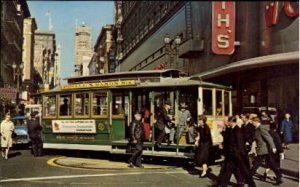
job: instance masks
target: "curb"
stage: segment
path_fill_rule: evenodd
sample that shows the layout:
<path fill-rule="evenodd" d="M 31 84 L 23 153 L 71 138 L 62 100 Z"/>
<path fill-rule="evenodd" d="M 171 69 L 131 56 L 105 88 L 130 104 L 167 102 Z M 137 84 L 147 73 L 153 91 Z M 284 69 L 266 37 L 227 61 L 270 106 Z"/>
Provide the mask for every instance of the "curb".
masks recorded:
<path fill-rule="evenodd" d="M 280 168 L 280 170 L 282 173 L 282 174 L 297 178 L 298 180 L 299 178 L 299 171 L 294 171 L 282 168 Z"/>

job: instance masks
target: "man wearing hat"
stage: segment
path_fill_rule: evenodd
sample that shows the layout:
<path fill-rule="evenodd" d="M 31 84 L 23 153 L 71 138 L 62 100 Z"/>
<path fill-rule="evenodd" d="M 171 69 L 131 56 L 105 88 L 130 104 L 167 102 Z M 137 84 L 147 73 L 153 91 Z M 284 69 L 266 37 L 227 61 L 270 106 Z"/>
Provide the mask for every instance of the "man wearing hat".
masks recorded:
<path fill-rule="evenodd" d="M 252 117 L 251 119 L 250 117 L 251 124 L 254 125 L 255 129 L 255 140 L 257 144 L 256 150 L 257 156 L 255 160 L 251 169 L 250 174 L 253 176 L 258 168 L 258 167 L 262 165 L 262 164 L 264 160 L 267 164 L 276 175 L 276 184 L 278 185 L 282 183 L 282 176 L 280 170 L 273 159 L 269 156 L 271 153 L 275 153 L 274 154 L 278 151 L 275 146 L 274 142 L 271 136 L 268 131 L 268 129 L 261 125 L 261 119 L 258 117 Z"/>
<path fill-rule="evenodd" d="M 36 119 L 36 113 L 34 112 L 30 113 L 31 119 L 27 120 L 28 132 L 29 136 L 31 140 L 32 146 L 32 152 L 35 157 L 38 156 L 42 156 L 42 144 L 41 133 L 42 127 L 39 122 L 40 121 Z"/>
<path fill-rule="evenodd" d="M 178 141 L 179 141 L 183 133 L 188 127 L 187 123 L 189 122 L 191 118 L 191 114 L 189 110 L 187 110 L 187 106 L 186 103 L 182 103 L 180 104 L 179 119 L 179 124 L 178 122 L 179 128 Z M 189 133 L 190 137 L 189 135 L 189 140 L 192 144 L 194 142 L 193 133 L 191 134 Z M 194 130 L 193 126 L 191 126 L 191 132 L 195 131 Z"/>
<path fill-rule="evenodd" d="M 135 120 L 131 123 L 130 128 L 131 144 L 134 144 L 136 148 L 131 157 L 129 160 L 129 167 L 135 168 L 136 167 L 143 168 L 141 161 L 143 149 L 143 144 L 145 139 L 145 135 L 143 123 L 141 122 L 142 116 L 141 112 L 137 111 L 134 116 Z"/>
<path fill-rule="evenodd" d="M 165 101 L 163 109 L 159 110 L 157 117 L 156 128 L 157 133 L 158 131 L 158 136 L 156 142 L 156 147 L 159 148 L 164 139 L 166 134 L 165 133 L 165 128 L 168 122 L 169 123 L 174 123 L 170 117 L 169 117 L 168 113 L 171 108 L 171 102 L 167 100 L 168 101 Z"/>

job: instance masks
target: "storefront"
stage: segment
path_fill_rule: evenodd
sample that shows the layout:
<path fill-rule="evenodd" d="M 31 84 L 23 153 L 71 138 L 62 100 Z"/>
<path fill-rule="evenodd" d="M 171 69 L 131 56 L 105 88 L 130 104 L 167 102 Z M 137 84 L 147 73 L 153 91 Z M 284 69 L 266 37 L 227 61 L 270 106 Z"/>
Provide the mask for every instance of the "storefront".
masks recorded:
<path fill-rule="evenodd" d="M 236 61 L 193 75 L 196 78 L 232 86 L 234 90 L 233 94 L 234 98 L 233 100 L 234 112 L 238 113 L 243 111 L 244 107 L 276 107 L 278 115 L 282 115 L 282 112 L 287 111 L 291 113 L 296 124 L 299 124 L 298 120 L 299 108 L 299 27 L 298 8 L 295 3 L 285 2 L 263 2 L 260 4 L 259 19 L 259 28 L 255 28 L 258 32 L 258 38 L 253 38 L 251 42 L 249 38 L 245 40 L 237 35 L 236 39 L 240 39 L 240 45 L 235 47 L 234 56 L 254 56 L 250 53 L 254 51 L 258 54 L 258 56 Z M 241 22 L 236 19 L 236 34 L 245 28 L 237 24 Z M 247 46 L 249 41 L 249 45 L 257 44 L 257 49 Z M 244 30 L 251 34 L 252 32 Z"/>

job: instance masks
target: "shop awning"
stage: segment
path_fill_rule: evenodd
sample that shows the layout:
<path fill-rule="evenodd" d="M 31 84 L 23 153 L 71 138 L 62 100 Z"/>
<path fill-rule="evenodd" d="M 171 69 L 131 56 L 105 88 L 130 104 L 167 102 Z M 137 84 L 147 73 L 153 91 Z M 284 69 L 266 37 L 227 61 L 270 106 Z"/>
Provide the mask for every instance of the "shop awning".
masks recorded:
<path fill-rule="evenodd" d="M 197 79 L 204 80 L 210 78 L 216 77 L 230 73 L 258 68 L 287 64 L 295 63 L 299 63 L 299 51 L 294 51 L 296 52 L 291 52 L 276 54 L 264 56 L 257 57 L 240 61 L 230 63 L 220 67 L 210 70 L 197 74 L 190 76 L 190 79 L 197 80 Z"/>

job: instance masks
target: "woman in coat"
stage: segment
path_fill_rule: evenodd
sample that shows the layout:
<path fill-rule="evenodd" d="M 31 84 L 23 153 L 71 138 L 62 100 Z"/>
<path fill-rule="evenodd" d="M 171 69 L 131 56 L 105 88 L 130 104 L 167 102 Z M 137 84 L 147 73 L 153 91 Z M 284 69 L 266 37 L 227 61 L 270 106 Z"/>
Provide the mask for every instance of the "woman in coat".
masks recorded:
<path fill-rule="evenodd" d="M 1 123 L 1 138 L 2 156 L 6 159 L 8 159 L 8 156 L 9 148 L 12 147 L 12 137 L 11 137 L 13 132 L 15 128 L 13 123 L 10 119 L 10 113 L 6 114 L 5 121 L 4 119 Z"/>
<path fill-rule="evenodd" d="M 289 113 L 285 113 L 285 118 L 281 123 L 281 134 L 283 134 L 283 138 L 284 146 L 285 149 L 288 149 L 288 145 L 292 140 L 292 133 L 293 123 L 290 119 L 290 115 Z"/>
<path fill-rule="evenodd" d="M 212 146 L 212 139 L 210 130 L 207 124 L 206 123 L 207 119 L 205 115 L 200 115 L 198 118 L 198 125 L 195 130 L 196 130 L 197 135 L 195 145 L 196 143 L 196 149 L 195 158 L 196 164 L 201 165 L 203 170 L 201 176 L 202 177 L 206 177 L 206 176 L 208 169 L 208 161 L 210 150 Z"/>

